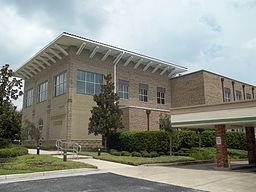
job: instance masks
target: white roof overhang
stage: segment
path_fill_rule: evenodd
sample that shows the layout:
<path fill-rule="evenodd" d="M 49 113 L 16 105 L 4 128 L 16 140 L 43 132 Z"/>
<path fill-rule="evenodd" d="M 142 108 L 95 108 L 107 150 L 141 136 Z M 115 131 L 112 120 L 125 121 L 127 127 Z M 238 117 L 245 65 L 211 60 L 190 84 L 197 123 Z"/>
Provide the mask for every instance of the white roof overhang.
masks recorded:
<path fill-rule="evenodd" d="M 152 73 L 158 72 L 160 76 L 161 75 L 165 75 L 171 78 L 176 75 L 187 71 L 187 68 L 171 63 L 130 51 L 120 48 L 106 44 L 75 35 L 68 33 L 64 32 L 46 46 L 26 62 L 18 69 L 15 72 L 15 76 L 25 79 L 29 79 L 38 73 L 54 64 L 57 60 L 69 54 L 66 50 L 68 47 L 73 46 L 77 47 L 76 55 L 80 55 L 83 50 L 86 49 L 90 51 L 90 58 L 93 58 L 96 53 L 100 53 L 103 55 L 101 60 L 104 61 L 109 56 L 115 57 L 113 64 L 122 59 L 124 63 L 124 66 L 128 66 L 130 62 L 134 63 L 133 69 L 138 70 L 139 66 L 143 66 L 142 70 L 146 71 L 150 69 Z"/>

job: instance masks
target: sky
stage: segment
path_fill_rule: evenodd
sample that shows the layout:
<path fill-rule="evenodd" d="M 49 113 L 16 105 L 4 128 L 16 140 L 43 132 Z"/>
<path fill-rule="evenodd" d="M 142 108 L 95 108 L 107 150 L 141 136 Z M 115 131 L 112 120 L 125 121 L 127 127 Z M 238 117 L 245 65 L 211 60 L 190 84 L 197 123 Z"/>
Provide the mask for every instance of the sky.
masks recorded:
<path fill-rule="evenodd" d="M 170 62 L 176 64 L 187 67 L 189 72 L 205 69 L 234 79 L 256 85 L 255 73 L 256 69 L 256 0 L 156 0 L 34 0 L 0 0 L 0 65 L 7 63 L 15 70 L 23 64 L 38 51 L 64 31 L 89 38 Z"/>

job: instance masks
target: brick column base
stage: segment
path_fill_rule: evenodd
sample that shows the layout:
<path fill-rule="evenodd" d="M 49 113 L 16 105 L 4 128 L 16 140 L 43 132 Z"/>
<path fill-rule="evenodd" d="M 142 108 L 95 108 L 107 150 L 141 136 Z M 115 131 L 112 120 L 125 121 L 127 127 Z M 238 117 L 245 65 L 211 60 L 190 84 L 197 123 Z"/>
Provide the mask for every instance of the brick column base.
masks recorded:
<path fill-rule="evenodd" d="M 255 136 L 255 132 L 254 127 L 246 127 L 246 138 L 247 142 L 248 156 L 248 160 L 249 164 L 256 164 L 256 151 Z"/>
<path fill-rule="evenodd" d="M 217 167 L 220 168 L 227 168 L 229 167 L 228 162 L 227 148 L 226 141 L 226 132 L 225 125 L 215 125 L 216 135 L 216 141 L 218 141 L 218 143 L 216 143 L 217 155 Z"/>

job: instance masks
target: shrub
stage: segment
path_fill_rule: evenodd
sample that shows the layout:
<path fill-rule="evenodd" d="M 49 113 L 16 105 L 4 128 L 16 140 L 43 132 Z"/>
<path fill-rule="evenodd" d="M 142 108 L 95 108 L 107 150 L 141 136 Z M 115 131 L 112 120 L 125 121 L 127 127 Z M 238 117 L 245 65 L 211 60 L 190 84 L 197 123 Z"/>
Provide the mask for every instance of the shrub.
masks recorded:
<path fill-rule="evenodd" d="M 142 154 L 138 152 L 133 152 L 130 154 L 134 157 L 142 157 Z"/>
<path fill-rule="evenodd" d="M 160 151 L 167 152 L 169 149 L 169 140 L 168 135 L 166 132 L 162 131 L 128 131 L 120 133 L 120 137 L 118 139 L 115 135 L 110 137 L 115 139 L 115 141 L 111 141 L 111 148 L 130 152 L 135 151 L 149 151 L 149 152 L 153 151 L 160 152 Z M 114 142 L 116 146 L 112 146 Z"/>
<path fill-rule="evenodd" d="M 28 150 L 26 148 L 19 146 L 11 146 L 7 148 L 0 149 L 0 158 L 7 158 L 20 156 L 28 154 Z"/>
<path fill-rule="evenodd" d="M 162 152 L 157 153 L 160 155 L 158 156 L 162 156 L 167 154 L 163 152 Z"/>
<path fill-rule="evenodd" d="M 146 151 L 141 151 L 142 158 L 143 157 L 151 157 L 150 153 L 149 153 Z"/>
<path fill-rule="evenodd" d="M 168 133 L 164 131 L 127 131 L 120 133 L 116 133 L 111 136 L 111 148 L 123 151 L 133 152 L 134 151 L 147 151 L 149 152 L 156 151 L 157 153 L 162 152 L 166 154 L 169 152 L 169 140 Z M 178 152 L 182 148 L 187 148 L 191 149 L 193 147 L 199 147 L 199 135 L 196 131 L 192 130 L 185 130 L 179 131 L 175 130 L 173 133 L 173 143 L 172 148 L 173 152 Z M 246 150 L 246 138 L 244 133 L 238 132 L 226 132 L 227 140 L 227 145 L 229 148 L 240 149 Z M 201 147 L 215 147 L 215 130 L 205 130 L 201 132 Z"/>
<path fill-rule="evenodd" d="M 130 156 L 131 154 L 127 151 L 121 151 L 121 156 Z"/>
<path fill-rule="evenodd" d="M 198 150 L 194 149 L 191 153 L 190 156 L 196 159 L 197 160 L 206 160 L 215 159 L 216 153 L 215 149 L 213 148 L 214 149 L 207 148 L 209 149 L 202 149 Z"/>
<path fill-rule="evenodd" d="M 246 144 L 246 137 L 245 133 L 239 132 L 228 132 L 226 133 L 227 141 L 227 146 L 228 148 L 237 149 L 245 150 L 247 149 Z"/>
<path fill-rule="evenodd" d="M 159 155 L 157 152 L 153 151 L 154 152 L 150 152 L 150 157 L 158 157 Z"/>
<path fill-rule="evenodd" d="M 215 138 L 215 131 L 213 130 L 206 130 L 202 132 L 201 135 L 201 141 L 202 147 L 214 147 L 216 143 Z"/>
<path fill-rule="evenodd" d="M 1 138 L 0 139 L 0 149 L 3 148 L 7 147 L 9 144 L 9 140 Z"/>

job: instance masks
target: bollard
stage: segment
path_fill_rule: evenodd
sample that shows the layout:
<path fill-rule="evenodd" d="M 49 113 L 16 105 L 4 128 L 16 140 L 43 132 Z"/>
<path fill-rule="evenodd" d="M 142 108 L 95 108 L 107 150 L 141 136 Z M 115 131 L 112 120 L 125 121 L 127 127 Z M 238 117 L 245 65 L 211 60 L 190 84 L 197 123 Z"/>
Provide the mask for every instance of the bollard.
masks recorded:
<path fill-rule="evenodd" d="M 64 150 L 63 155 L 63 161 L 67 161 L 67 152 L 68 151 Z"/>
<path fill-rule="evenodd" d="M 101 154 L 101 149 L 99 147 L 98 152 L 98 156 L 102 155 Z"/>
<path fill-rule="evenodd" d="M 37 155 L 41 154 L 40 153 L 40 148 L 38 144 L 37 149 Z"/>

